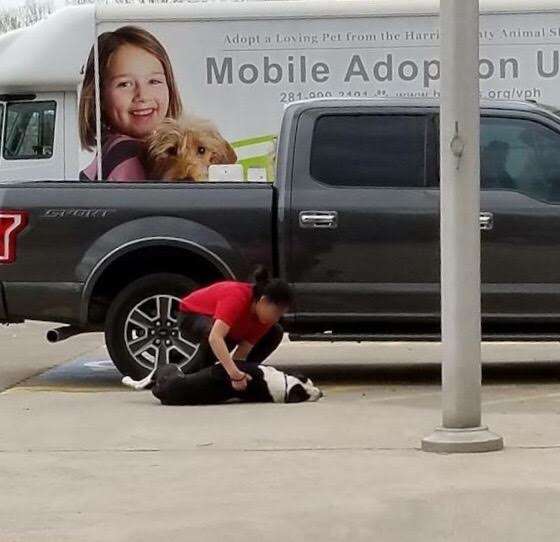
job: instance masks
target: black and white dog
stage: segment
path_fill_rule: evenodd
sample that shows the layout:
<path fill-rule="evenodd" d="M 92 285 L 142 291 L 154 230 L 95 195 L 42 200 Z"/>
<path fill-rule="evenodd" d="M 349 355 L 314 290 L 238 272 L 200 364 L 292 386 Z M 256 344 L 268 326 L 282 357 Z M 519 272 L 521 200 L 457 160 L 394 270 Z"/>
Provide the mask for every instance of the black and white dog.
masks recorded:
<path fill-rule="evenodd" d="M 195 373 L 185 374 L 173 363 L 155 370 L 142 380 L 136 382 L 129 377 L 122 378 L 123 385 L 139 390 L 151 388 L 153 395 L 166 405 L 191 405 L 218 404 L 236 398 L 244 402 L 259 402 L 292 403 L 308 401 L 317 401 L 324 394 L 314 385 L 312 381 L 304 376 L 285 373 L 270 366 L 259 365 L 252 363 L 237 362 L 239 369 L 249 374 L 252 378 L 244 392 L 235 391 L 223 366 L 219 362 Z"/>

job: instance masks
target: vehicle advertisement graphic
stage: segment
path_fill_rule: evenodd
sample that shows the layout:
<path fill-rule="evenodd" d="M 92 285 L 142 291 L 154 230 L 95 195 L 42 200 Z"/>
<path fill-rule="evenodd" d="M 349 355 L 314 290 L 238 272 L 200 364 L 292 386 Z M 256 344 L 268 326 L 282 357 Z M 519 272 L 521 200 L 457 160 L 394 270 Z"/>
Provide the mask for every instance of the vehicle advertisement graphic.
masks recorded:
<path fill-rule="evenodd" d="M 103 179 L 113 181 L 207 181 L 210 164 L 242 164 L 244 179 L 274 179 L 275 144 L 284 107 L 291 102 L 316 98 L 359 98 L 438 97 L 440 74 L 438 17 L 415 17 L 311 18 L 259 20 L 143 21 L 98 24 L 98 72 L 100 119 L 96 119 L 96 97 L 95 52 L 93 47 L 86 65 L 79 110 L 81 148 L 88 153 L 80 174 L 83 179 L 97 179 L 100 166 Z M 560 104 L 557 94 L 560 71 L 560 14 L 521 14 L 485 15 L 481 17 L 480 81 L 482 99 L 535 100 L 553 105 Z M 99 147 L 102 160 L 96 156 Z"/>

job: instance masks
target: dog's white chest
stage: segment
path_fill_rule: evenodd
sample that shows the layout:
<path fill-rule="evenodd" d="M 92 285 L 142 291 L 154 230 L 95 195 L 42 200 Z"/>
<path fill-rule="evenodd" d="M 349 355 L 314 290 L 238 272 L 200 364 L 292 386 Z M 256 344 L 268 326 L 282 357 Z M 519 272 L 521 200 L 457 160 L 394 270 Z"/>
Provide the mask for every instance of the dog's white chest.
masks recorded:
<path fill-rule="evenodd" d="M 286 381 L 284 373 L 270 366 L 260 366 L 259 368 L 262 372 L 269 391 L 275 403 L 282 403 L 286 401 Z"/>

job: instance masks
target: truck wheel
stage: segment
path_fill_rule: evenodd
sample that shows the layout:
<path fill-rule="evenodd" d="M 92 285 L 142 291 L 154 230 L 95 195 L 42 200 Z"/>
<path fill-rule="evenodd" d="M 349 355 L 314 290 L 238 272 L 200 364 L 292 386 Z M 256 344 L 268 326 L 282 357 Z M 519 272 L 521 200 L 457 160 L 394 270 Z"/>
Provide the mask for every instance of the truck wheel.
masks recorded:
<path fill-rule="evenodd" d="M 198 350 L 198 346 L 182 338 L 177 327 L 177 317 L 180 299 L 197 287 L 197 283 L 182 275 L 167 273 L 158 273 L 138 279 L 122 290 L 112 302 L 107 315 L 105 327 L 105 339 L 110 356 L 120 372 L 135 379 L 141 379 L 148 375 L 156 366 L 174 363 L 181 367 L 189 361 Z"/>

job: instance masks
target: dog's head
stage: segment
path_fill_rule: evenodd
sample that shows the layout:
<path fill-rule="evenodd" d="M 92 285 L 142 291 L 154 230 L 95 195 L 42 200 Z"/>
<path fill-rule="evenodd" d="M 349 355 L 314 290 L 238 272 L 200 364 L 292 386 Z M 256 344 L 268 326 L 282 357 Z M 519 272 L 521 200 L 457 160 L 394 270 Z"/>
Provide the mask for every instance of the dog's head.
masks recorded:
<path fill-rule="evenodd" d="M 186 117 L 180 120 L 166 118 L 145 140 L 145 147 L 142 159 L 149 179 L 155 180 L 178 181 L 203 181 L 208 179 L 208 167 L 213 164 L 234 164 L 237 160 L 237 156 L 233 148 L 220 134 L 214 125 L 208 121 L 192 117 Z"/>
<path fill-rule="evenodd" d="M 286 375 L 287 388 L 286 401 L 288 403 L 294 403 L 308 401 L 316 401 L 322 397 L 323 393 L 319 388 L 315 387 L 311 379 L 303 376 Z"/>
<path fill-rule="evenodd" d="M 302 375 L 288 374 L 278 370 L 271 366 L 260 365 L 259 368 L 261 372 L 269 394 L 274 402 L 283 402 L 292 403 L 308 401 L 316 401 L 324 395 L 319 388 L 315 387 L 312 380 Z"/>

